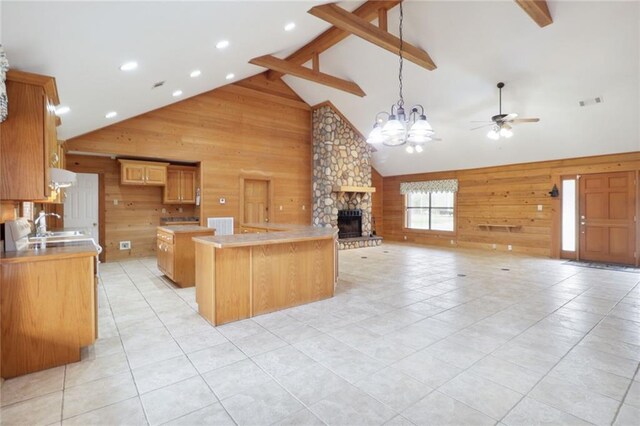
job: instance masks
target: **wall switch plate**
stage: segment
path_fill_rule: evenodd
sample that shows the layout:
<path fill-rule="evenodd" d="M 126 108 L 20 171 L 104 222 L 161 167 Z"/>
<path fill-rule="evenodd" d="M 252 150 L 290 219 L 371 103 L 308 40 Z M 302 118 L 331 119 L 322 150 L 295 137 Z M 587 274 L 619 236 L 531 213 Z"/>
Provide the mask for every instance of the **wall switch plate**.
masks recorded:
<path fill-rule="evenodd" d="M 543 205 L 538 205 L 537 208 L 538 211 L 543 211 Z"/>
<path fill-rule="evenodd" d="M 302 207 L 303 212 L 305 209 L 306 211 L 306 207 L 304 204 Z"/>
<path fill-rule="evenodd" d="M 119 244 L 119 249 L 122 250 L 130 250 L 131 248 L 131 241 L 120 241 Z"/>
<path fill-rule="evenodd" d="M 512 245 L 508 245 L 508 247 L 507 245 L 508 251 L 512 251 L 513 247 L 512 249 Z"/>
<path fill-rule="evenodd" d="M 407 236 L 402 237 L 405 239 L 403 240 L 407 240 Z"/>
<path fill-rule="evenodd" d="M 280 212 L 281 211 L 283 211 L 283 207 L 281 204 L 279 207 Z"/>
<path fill-rule="evenodd" d="M 492 248 L 495 250 L 497 247 L 497 245 L 496 244 L 492 244 Z"/>
<path fill-rule="evenodd" d="M 453 245 L 455 244 L 454 240 L 450 240 L 450 244 Z"/>
<path fill-rule="evenodd" d="M 219 199 L 219 204 L 223 205 L 226 204 L 226 199 L 222 197 L 220 198 Z"/>
<path fill-rule="evenodd" d="M 181 207 L 180 206 L 178 210 L 181 214 L 183 212 L 183 208 Z"/>
<path fill-rule="evenodd" d="M 117 199 L 114 199 L 113 201 L 113 205 L 118 205 L 118 203 L 119 203 Z"/>
<path fill-rule="evenodd" d="M 166 208 L 162 208 L 161 212 L 164 214 L 168 213 L 167 212 Z"/>

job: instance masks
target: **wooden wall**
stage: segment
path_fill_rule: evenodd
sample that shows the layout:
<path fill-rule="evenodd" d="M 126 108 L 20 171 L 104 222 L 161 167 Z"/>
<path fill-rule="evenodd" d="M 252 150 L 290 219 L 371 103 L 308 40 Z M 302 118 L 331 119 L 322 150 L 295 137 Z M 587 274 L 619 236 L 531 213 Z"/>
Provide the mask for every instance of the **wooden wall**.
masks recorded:
<path fill-rule="evenodd" d="M 97 173 L 103 175 L 104 183 L 104 232 L 105 240 L 101 242 L 105 250 L 105 261 L 115 261 L 135 257 L 155 256 L 156 238 L 156 228 L 160 223 L 160 217 L 192 216 L 196 215 L 196 207 L 192 205 L 162 205 L 162 187 L 120 185 L 120 166 L 117 160 L 106 157 L 75 155 L 67 154 L 67 169 L 79 173 Z M 132 242 L 132 250 L 119 250 L 119 242 L 126 240 Z M 181 206 L 184 212 L 178 211 Z M 163 207 L 167 213 L 162 213 Z M 116 199 L 118 204 L 113 204 Z"/>
<path fill-rule="evenodd" d="M 548 193 L 555 183 L 560 187 L 560 177 L 566 175 L 635 170 L 640 170 L 640 152 L 521 164 L 466 170 L 384 177 L 383 215 L 384 219 L 384 230 L 381 234 L 388 240 L 405 241 L 421 244 L 449 246 L 453 245 L 472 248 L 492 249 L 496 243 L 496 250 L 506 251 L 508 245 L 512 245 L 513 251 L 545 256 L 559 257 L 560 215 L 560 198 L 551 198 Z M 457 231 L 453 233 L 410 230 L 404 228 L 404 198 L 400 193 L 400 182 L 442 179 L 455 178 L 459 180 L 456 215 Z M 491 231 L 481 230 L 478 224 L 493 223 L 520 225 L 521 229 L 509 232 L 497 230 Z M 542 211 L 538 211 L 538 205 L 542 205 Z"/>
<path fill-rule="evenodd" d="M 201 162 L 201 182 L 202 194 L 201 217 L 205 223 L 207 217 L 232 216 L 238 228 L 240 176 L 267 176 L 273 178 L 274 210 L 271 215 L 271 222 L 309 224 L 311 215 L 311 126 L 310 107 L 280 80 L 270 82 L 262 74 L 251 78 L 208 92 L 67 141 L 67 150 L 116 155 L 122 157 L 152 158 L 189 162 Z M 114 229 L 124 229 L 141 213 L 132 211 L 130 215 L 108 220 Z M 106 257 L 112 260 L 118 257 L 118 253 Z M 226 204 L 220 204 L 219 198 L 225 198 Z"/>
<path fill-rule="evenodd" d="M 384 230 L 383 211 L 384 185 L 382 176 L 376 169 L 372 167 L 371 174 L 372 186 L 376 188 L 376 192 L 372 194 L 372 216 L 375 221 L 375 228 L 377 235 L 382 235 Z"/>

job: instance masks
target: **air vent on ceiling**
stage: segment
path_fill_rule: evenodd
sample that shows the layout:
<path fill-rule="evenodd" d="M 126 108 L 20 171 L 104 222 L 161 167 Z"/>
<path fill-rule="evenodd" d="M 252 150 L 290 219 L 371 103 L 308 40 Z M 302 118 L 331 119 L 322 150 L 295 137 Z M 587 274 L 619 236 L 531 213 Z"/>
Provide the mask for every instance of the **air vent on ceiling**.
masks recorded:
<path fill-rule="evenodd" d="M 591 98 L 584 100 L 579 101 L 579 105 L 582 107 L 598 104 L 603 103 L 603 99 L 600 95 L 599 97 Z"/>
<path fill-rule="evenodd" d="M 153 83 L 152 89 L 153 89 L 163 86 L 165 83 L 165 81 L 159 81 L 154 84 Z"/>

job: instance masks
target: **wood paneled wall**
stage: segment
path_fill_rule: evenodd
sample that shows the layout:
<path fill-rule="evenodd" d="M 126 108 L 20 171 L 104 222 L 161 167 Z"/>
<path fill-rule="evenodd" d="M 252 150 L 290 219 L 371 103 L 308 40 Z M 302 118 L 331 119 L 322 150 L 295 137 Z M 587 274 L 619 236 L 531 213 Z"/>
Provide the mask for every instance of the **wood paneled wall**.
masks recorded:
<path fill-rule="evenodd" d="M 372 186 L 376 188 L 376 192 L 372 194 L 372 216 L 375 221 L 375 228 L 377 235 L 382 235 L 384 230 L 383 213 L 384 185 L 382 176 L 376 169 L 372 167 L 371 174 Z"/>
<path fill-rule="evenodd" d="M 196 216 L 196 207 L 192 205 L 163 205 L 162 188 L 153 186 L 142 186 L 120 185 L 120 166 L 117 160 L 106 157 L 75 155 L 67 155 L 67 168 L 78 173 L 93 173 L 102 174 L 104 181 L 104 196 L 105 239 L 102 243 L 105 253 L 105 261 L 114 261 L 136 257 L 154 256 L 156 247 L 156 227 L 160 225 L 160 218 L 172 216 Z M 127 240 L 132 242 L 132 250 L 119 250 L 119 242 Z M 178 211 L 181 206 L 184 212 Z M 161 212 L 164 207 L 166 213 Z M 116 199 L 118 204 L 113 204 Z"/>
<path fill-rule="evenodd" d="M 311 219 L 311 126 L 310 107 L 280 80 L 270 81 L 262 74 L 208 92 L 67 141 L 67 150 L 188 162 L 200 162 L 202 196 L 201 217 L 206 225 L 206 217 L 232 216 L 238 228 L 240 177 L 245 176 L 267 176 L 272 179 L 275 211 L 271 213 L 271 221 L 275 223 L 309 224 Z M 117 222 L 109 221 L 114 229 L 125 229 L 142 213 L 133 211 L 128 215 L 120 216 Z M 224 198 L 226 203 L 220 204 L 220 198 Z M 107 202 L 108 209 L 114 205 Z"/>
<path fill-rule="evenodd" d="M 492 249 L 496 243 L 496 250 L 506 251 L 508 245 L 512 245 L 513 251 L 545 256 L 559 257 L 560 213 L 560 198 L 551 198 L 549 194 L 554 184 L 560 185 L 560 176 L 593 173 L 636 170 L 640 170 L 640 152 L 569 159 L 465 170 L 384 177 L 383 215 L 384 229 L 381 233 L 386 240 L 406 241 L 421 244 L 449 246 L 453 245 L 472 248 Z M 455 178 L 459 180 L 459 190 L 457 194 L 456 232 L 452 233 L 409 230 L 404 228 L 404 196 L 400 194 L 400 182 L 406 182 Z M 509 232 L 505 230 L 481 230 L 478 225 L 483 223 L 519 225 L 520 229 Z M 540 204 L 543 211 L 537 211 Z"/>

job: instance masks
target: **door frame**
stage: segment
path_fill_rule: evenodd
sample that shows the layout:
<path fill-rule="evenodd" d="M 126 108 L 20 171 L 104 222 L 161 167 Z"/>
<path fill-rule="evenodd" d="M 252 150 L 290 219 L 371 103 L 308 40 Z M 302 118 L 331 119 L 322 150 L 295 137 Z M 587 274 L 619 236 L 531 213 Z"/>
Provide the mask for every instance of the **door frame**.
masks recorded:
<path fill-rule="evenodd" d="M 273 177 L 269 174 L 257 172 L 255 173 L 244 173 L 240 175 L 239 207 L 239 225 L 241 226 L 245 224 L 245 211 L 244 207 L 245 189 L 245 180 L 252 180 L 265 181 L 268 187 L 267 192 L 268 199 L 267 204 L 269 215 L 269 223 L 272 223 L 274 209 L 273 208 L 273 195 L 274 191 L 273 186 Z"/>

